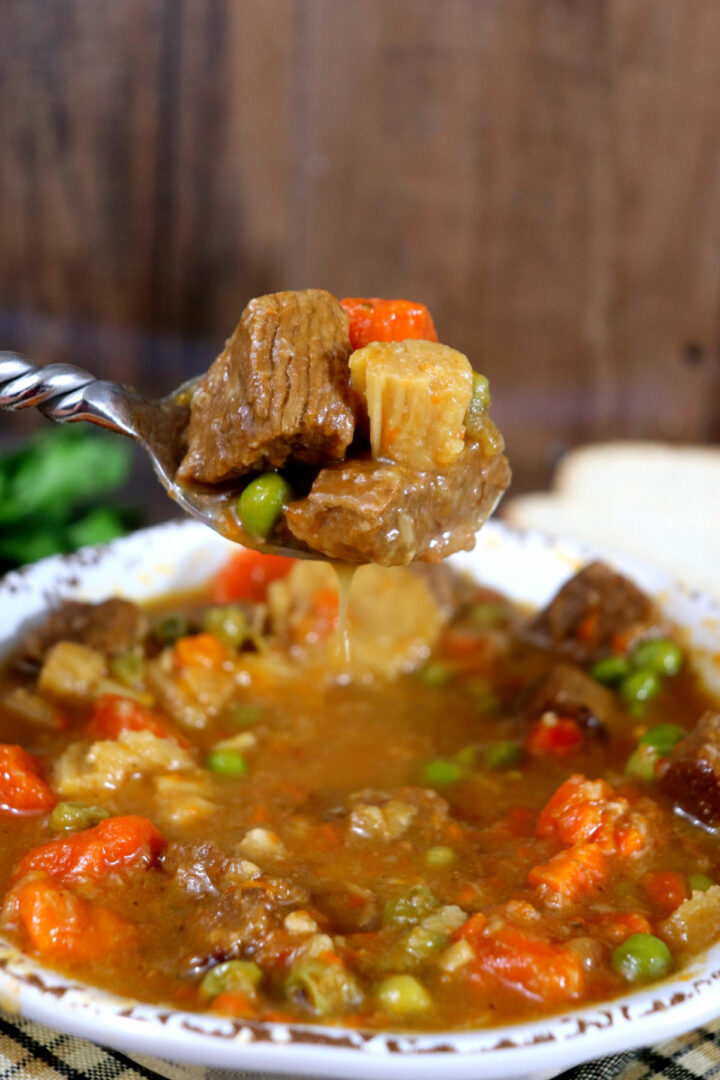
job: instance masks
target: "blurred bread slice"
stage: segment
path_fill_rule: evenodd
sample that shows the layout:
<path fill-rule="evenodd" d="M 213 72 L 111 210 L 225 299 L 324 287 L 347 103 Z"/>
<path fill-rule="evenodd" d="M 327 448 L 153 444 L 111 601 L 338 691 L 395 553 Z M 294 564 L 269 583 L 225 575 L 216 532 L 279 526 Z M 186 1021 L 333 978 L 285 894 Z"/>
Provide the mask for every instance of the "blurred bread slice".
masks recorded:
<path fill-rule="evenodd" d="M 516 527 L 534 529 L 554 536 L 570 538 L 606 551 L 629 555 L 655 565 L 691 588 L 704 591 L 720 598 L 720 448 L 677 446 L 637 442 L 620 442 L 585 446 L 569 453 L 557 469 L 552 492 L 515 497 L 503 503 L 502 518 Z"/>

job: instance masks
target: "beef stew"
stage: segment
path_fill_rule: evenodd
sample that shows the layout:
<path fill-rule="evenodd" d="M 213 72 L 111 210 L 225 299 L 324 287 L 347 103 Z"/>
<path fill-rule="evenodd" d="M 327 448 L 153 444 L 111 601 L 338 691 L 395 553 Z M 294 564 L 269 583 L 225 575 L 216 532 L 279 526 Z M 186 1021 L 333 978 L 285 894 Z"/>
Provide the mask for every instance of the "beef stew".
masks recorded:
<path fill-rule="evenodd" d="M 629 636 L 621 599 L 637 587 L 606 567 L 595 566 L 590 577 L 607 582 L 606 609 L 618 610 L 615 634 L 605 619 L 576 620 L 559 640 L 542 633 L 553 604 L 536 617 L 443 566 L 359 569 L 349 604 L 353 651 L 349 669 L 336 645 L 338 605 L 331 567 L 240 552 L 202 593 L 165 599 L 119 623 L 109 607 L 59 609 L 9 657 L 0 677 L 0 759 L 2 932 L 41 961 L 101 987 L 172 1007 L 245 1017 L 383 1029 L 470 1029 L 539 1016 L 610 997 L 679 968 L 720 936 L 720 867 L 713 782 L 718 707 L 699 683 L 676 635 L 647 598 Z M 93 613 L 106 615 L 118 639 L 89 636 Z M 584 590 L 587 569 L 564 588 Z"/>

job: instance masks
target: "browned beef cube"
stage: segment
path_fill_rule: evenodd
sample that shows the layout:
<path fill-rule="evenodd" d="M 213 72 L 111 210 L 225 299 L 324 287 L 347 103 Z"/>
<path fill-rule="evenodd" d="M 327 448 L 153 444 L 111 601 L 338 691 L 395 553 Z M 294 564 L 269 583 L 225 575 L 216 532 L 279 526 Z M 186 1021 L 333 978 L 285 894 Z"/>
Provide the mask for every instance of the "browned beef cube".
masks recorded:
<path fill-rule="evenodd" d="M 708 711 L 700 719 L 694 730 L 676 746 L 669 756 L 659 782 L 660 789 L 680 809 L 697 821 L 712 828 L 720 827 L 720 714 Z"/>
<path fill-rule="evenodd" d="M 621 722 L 621 715 L 615 695 L 609 690 L 595 681 L 576 665 L 568 663 L 556 663 L 545 677 L 531 689 L 527 709 L 529 716 L 536 718 L 551 710 L 559 716 L 569 717 L 590 728 L 607 728 L 611 730 Z"/>
<path fill-rule="evenodd" d="M 662 618 L 655 604 L 631 581 L 601 562 L 593 562 L 565 583 L 547 607 L 536 617 L 530 628 L 533 635 L 546 645 L 567 653 L 579 662 L 594 660 L 610 653 L 618 639 L 622 638 L 626 646 L 653 630 L 663 626 Z"/>
<path fill-rule="evenodd" d="M 417 472 L 400 465 L 369 460 L 355 460 L 320 470 L 307 497 L 291 503 L 286 512 L 286 524 L 294 538 L 331 558 L 352 562 L 373 562 L 383 565 L 407 565 L 413 558 L 436 563 L 455 551 L 473 549 L 476 532 L 484 523 L 509 483 L 511 471 L 504 455 L 487 457 L 478 443 L 468 443 L 458 459 L 441 473 Z"/>
<path fill-rule="evenodd" d="M 188 433 L 188 451 L 177 474 L 181 481 L 214 484 L 230 480 L 253 469 L 282 466 L 288 459 L 313 464 L 324 464 L 342 460 L 354 434 L 354 414 L 351 405 L 348 359 L 351 352 L 347 316 L 336 299 L 323 289 L 275 293 L 251 300 L 243 312 L 239 325 L 193 395 Z"/>
<path fill-rule="evenodd" d="M 115 598 L 97 604 L 68 601 L 51 613 L 43 624 L 30 632 L 18 647 L 13 657 L 14 666 L 27 670 L 33 670 L 40 667 L 49 648 L 60 641 L 77 642 L 110 655 L 128 650 L 140 641 L 147 631 L 147 616 L 138 606 L 128 601 Z"/>

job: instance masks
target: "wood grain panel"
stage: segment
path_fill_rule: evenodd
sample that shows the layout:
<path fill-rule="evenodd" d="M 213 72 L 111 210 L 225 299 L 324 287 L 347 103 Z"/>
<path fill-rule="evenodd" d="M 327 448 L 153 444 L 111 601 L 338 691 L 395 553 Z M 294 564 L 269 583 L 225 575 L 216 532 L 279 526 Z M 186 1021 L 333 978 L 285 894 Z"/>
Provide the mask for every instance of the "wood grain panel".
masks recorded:
<path fill-rule="evenodd" d="M 623 435 L 685 439 L 718 438 L 720 261 L 720 6 L 697 0 L 149 0 L 100 5 L 94 0 L 5 0 L 0 6 L 0 335 L 3 343 L 45 360 L 65 358 L 158 392 L 203 367 L 232 328 L 248 296 L 278 288 L 322 285 L 340 294 L 409 295 L 430 303 L 442 335 L 491 376 L 497 416 L 506 430 L 519 488 L 543 480 L 557 451 L 583 439 Z M 25 419 L 1 426 L 3 435 L 26 427 Z"/>

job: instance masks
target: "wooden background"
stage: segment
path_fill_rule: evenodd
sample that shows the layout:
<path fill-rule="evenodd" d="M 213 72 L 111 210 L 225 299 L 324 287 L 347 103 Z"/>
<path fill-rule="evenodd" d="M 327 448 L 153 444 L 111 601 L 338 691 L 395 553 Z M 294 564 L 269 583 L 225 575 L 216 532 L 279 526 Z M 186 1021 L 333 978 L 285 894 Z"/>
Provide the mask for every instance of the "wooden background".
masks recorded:
<path fill-rule="evenodd" d="M 580 440 L 622 436 L 708 441 L 720 437 L 720 2 L 716 0 L 120 0 L 0 0 L 0 344 L 44 361 L 63 359 L 159 393 L 207 365 L 251 295 L 287 287 L 324 286 L 337 294 L 405 296 L 429 303 L 443 339 L 467 353 L 492 381 L 496 418 L 505 430 L 519 490 L 545 482 L 557 453 Z M 29 429 L 28 414 L 0 422 L 5 439 Z"/>

